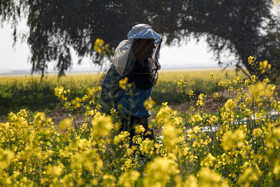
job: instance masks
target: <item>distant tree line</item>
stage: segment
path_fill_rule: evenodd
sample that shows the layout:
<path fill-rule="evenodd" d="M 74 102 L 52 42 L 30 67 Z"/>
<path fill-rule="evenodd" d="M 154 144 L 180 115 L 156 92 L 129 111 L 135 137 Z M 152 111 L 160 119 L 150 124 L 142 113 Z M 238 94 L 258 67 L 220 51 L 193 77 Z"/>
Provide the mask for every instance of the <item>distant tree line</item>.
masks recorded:
<path fill-rule="evenodd" d="M 258 74 L 261 78 L 268 77 L 275 81 L 279 76 L 278 70 L 280 65 L 279 19 L 271 13 L 272 4 L 272 0 L 175 0 L 171 1 L 165 0 L 158 1 L 154 0 L 132 0 L 128 1 L 116 0 L 20 0 L 0 0 L 0 14 L 2 22 L 9 22 L 14 29 L 14 40 L 17 41 L 17 27 L 21 19 L 26 18 L 29 29 L 27 40 L 31 50 L 31 54 L 32 72 L 40 71 L 43 76 L 49 61 L 57 61 L 57 68 L 59 71 L 59 75 L 63 75 L 65 71 L 72 65 L 72 56 L 69 48 L 73 48 L 81 59 L 85 56 L 91 57 L 94 63 L 102 64 L 104 60 L 104 55 L 97 53 L 94 49 L 94 41 L 98 38 L 102 38 L 106 43 L 110 43 L 111 49 L 114 49 L 121 40 L 125 38 L 128 31 L 134 25 L 138 23 L 147 23 L 153 26 L 153 28 L 166 37 L 166 44 L 169 45 L 177 41 L 186 41 L 192 37 L 199 39 L 204 35 L 211 50 L 217 56 L 217 63 L 226 66 L 231 63 L 235 65 L 238 69 L 246 68 L 250 74 Z M 249 64 L 248 61 L 248 56 L 255 56 L 258 61 L 268 60 L 272 67 L 269 73 L 261 74 L 259 69 Z M 223 62 L 221 56 L 226 49 L 236 56 L 236 60 L 232 62 Z"/>

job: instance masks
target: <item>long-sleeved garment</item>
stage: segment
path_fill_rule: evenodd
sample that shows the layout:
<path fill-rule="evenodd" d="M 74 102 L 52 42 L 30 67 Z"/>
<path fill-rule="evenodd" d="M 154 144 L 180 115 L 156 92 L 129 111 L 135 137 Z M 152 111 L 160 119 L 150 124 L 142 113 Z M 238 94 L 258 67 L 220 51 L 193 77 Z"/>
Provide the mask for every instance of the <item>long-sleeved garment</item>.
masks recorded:
<path fill-rule="evenodd" d="M 114 108 L 118 110 L 118 106 L 119 104 L 123 106 L 123 111 L 124 115 L 131 116 L 138 118 L 145 118 L 149 117 L 151 113 L 150 110 L 147 111 L 144 106 L 144 103 L 151 95 L 152 88 L 153 84 L 152 77 L 149 72 L 148 61 L 147 59 L 144 63 L 136 60 L 133 68 L 131 72 L 127 75 L 128 83 L 132 83 L 131 91 L 127 91 L 119 87 L 119 81 L 123 78 L 117 72 L 114 65 L 111 66 L 106 75 L 102 84 L 101 98 L 103 102 L 104 106 L 107 111 L 111 108 Z"/>

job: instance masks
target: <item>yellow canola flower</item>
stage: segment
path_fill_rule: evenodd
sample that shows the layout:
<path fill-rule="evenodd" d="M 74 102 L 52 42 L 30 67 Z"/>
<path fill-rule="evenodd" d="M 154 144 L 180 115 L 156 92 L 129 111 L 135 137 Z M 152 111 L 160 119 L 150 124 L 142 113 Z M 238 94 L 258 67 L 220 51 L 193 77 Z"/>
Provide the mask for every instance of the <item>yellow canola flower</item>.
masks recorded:
<path fill-rule="evenodd" d="M 196 177 L 192 175 L 191 175 L 186 179 L 188 180 L 184 181 L 183 186 L 188 187 L 198 187 L 198 181 Z"/>
<path fill-rule="evenodd" d="M 267 60 L 263 60 L 265 61 L 260 62 L 259 66 L 259 70 L 261 70 L 261 74 L 265 73 L 266 71 L 271 69 L 271 65 L 270 63 L 269 65 Z"/>
<path fill-rule="evenodd" d="M 257 128 L 253 130 L 253 134 L 251 135 L 258 137 L 262 135 L 263 133 L 261 129 L 259 128 Z"/>
<path fill-rule="evenodd" d="M 246 79 L 244 82 L 244 86 L 248 86 L 251 82 L 251 80 L 250 79 Z"/>
<path fill-rule="evenodd" d="M 39 128 L 46 119 L 46 117 L 45 113 L 41 112 L 39 112 L 35 114 L 37 115 L 34 116 L 34 120 L 35 126 L 36 124 Z"/>
<path fill-rule="evenodd" d="M 258 79 L 259 78 L 255 75 L 252 75 L 251 78 L 251 83 L 256 83 Z"/>
<path fill-rule="evenodd" d="M 213 99 L 215 100 L 219 98 L 220 97 L 218 93 L 216 91 L 213 95 Z"/>
<path fill-rule="evenodd" d="M 135 133 L 138 134 L 143 134 L 145 131 L 145 127 L 144 129 L 143 125 L 137 125 L 135 128 Z"/>
<path fill-rule="evenodd" d="M 218 117 L 214 115 L 212 115 L 212 117 L 211 115 L 209 119 L 207 119 L 207 121 L 209 125 L 213 125 L 216 124 L 217 120 L 218 122 Z"/>
<path fill-rule="evenodd" d="M 13 160 L 15 156 L 14 152 L 13 151 L 0 149 L 0 173 L 5 169 L 7 169 L 13 161 Z"/>
<path fill-rule="evenodd" d="M 195 126 L 193 129 L 193 131 L 195 134 L 199 132 L 200 129 L 199 126 Z"/>
<path fill-rule="evenodd" d="M 144 101 L 144 106 L 147 111 L 153 107 L 156 103 L 150 96 L 148 99 Z"/>
<path fill-rule="evenodd" d="M 94 118 L 91 123 L 92 123 L 93 127 L 92 126 L 93 130 L 92 132 L 94 136 L 105 136 L 109 135 L 110 131 L 113 127 L 113 125 L 112 118 L 109 116 L 105 116 L 104 114 L 98 113 L 94 116 Z"/>
<path fill-rule="evenodd" d="M 112 175 L 107 174 L 103 176 L 102 186 L 106 186 L 110 187 L 111 186 L 115 186 L 114 183 L 115 185 L 116 177 Z"/>
<path fill-rule="evenodd" d="M 240 77 L 236 76 L 235 76 L 233 80 L 233 83 L 237 86 L 240 82 Z"/>
<path fill-rule="evenodd" d="M 210 73 L 209 76 L 212 80 L 214 77 L 214 73 Z"/>
<path fill-rule="evenodd" d="M 60 176 L 63 172 L 64 168 L 63 164 L 60 163 L 59 165 L 54 165 L 56 166 L 50 165 L 47 167 L 47 174 L 52 177 L 54 177 L 52 178 Z"/>
<path fill-rule="evenodd" d="M 216 159 L 217 160 L 211 153 L 207 153 L 209 154 L 203 159 L 205 160 L 202 160 L 200 164 L 202 168 L 203 167 L 213 167 L 215 163 Z"/>
<path fill-rule="evenodd" d="M 147 138 L 145 140 L 141 142 L 140 147 L 140 151 L 145 154 L 146 153 L 152 153 L 152 152 L 154 148 L 154 141 Z"/>
<path fill-rule="evenodd" d="M 263 95 L 264 95 L 265 85 L 262 83 L 260 82 L 249 86 L 249 91 L 250 95 L 254 97 L 254 98 L 258 98 Z"/>
<path fill-rule="evenodd" d="M 119 87 L 125 90 L 127 86 L 128 79 L 126 76 L 125 78 L 120 80 L 119 83 Z"/>
<path fill-rule="evenodd" d="M 275 161 L 274 164 L 273 173 L 276 177 L 278 180 L 280 177 L 280 160 L 279 159 Z"/>
<path fill-rule="evenodd" d="M 275 90 L 276 90 L 276 86 L 271 84 L 269 84 L 264 87 L 267 88 L 263 91 L 266 92 L 263 94 L 267 97 L 269 97 L 273 95 Z"/>
<path fill-rule="evenodd" d="M 137 171 L 133 170 L 131 171 L 127 171 L 122 174 L 119 178 L 118 183 L 118 185 L 126 187 L 130 187 L 135 186 L 135 182 L 136 182 L 140 175 L 141 174 Z"/>
<path fill-rule="evenodd" d="M 196 106 L 200 107 L 204 106 L 205 103 L 204 98 L 206 98 L 206 97 L 202 92 L 198 97 L 198 99 L 196 103 Z"/>
<path fill-rule="evenodd" d="M 164 144 L 169 152 L 173 152 L 171 151 L 175 149 L 176 144 L 180 142 L 180 138 L 178 137 L 178 133 L 179 133 L 177 129 L 172 125 L 164 125 L 162 128 L 163 140 Z"/>
<path fill-rule="evenodd" d="M 179 88 L 184 88 L 186 86 L 186 82 L 182 79 L 178 81 L 177 84 Z"/>
<path fill-rule="evenodd" d="M 155 187 L 159 187 L 166 186 L 172 175 L 175 175 L 179 173 L 178 167 L 177 163 L 173 160 L 169 158 L 165 157 L 156 157 L 154 160 L 148 163 L 145 169 L 145 173 L 146 175 L 144 178 L 144 186 Z"/>
<path fill-rule="evenodd" d="M 188 94 L 190 98 L 194 96 L 194 91 L 193 90 L 189 90 Z"/>
<path fill-rule="evenodd" d="M 104 40 L 97 38 L 95 41 L 94 46 L 94 50 L 95 50 L 99 53 L 101 54 L 103 51 L 103 46 L 105 42 L 104 41 Z"/>
<path fill-rule="evenodd" d="M 198 173 L 198 177 L 199 181 L 198 182 L 199 186 L 219 187 L 222 186 L 228 186 L 222 179 L 222 175 L 219 174 L 214 171 L 213 171 L 207 167 L 202 167 Z"/>
<path fill-rule="evenodd" d="M 248 63 L 251 64 L 254 62 L 255 62 L 256 58 L 252 56 L 249 56 L 248 59 Z"/>
<path fill-rule="evenodd" d="M 68 118 L 64 119 L 59 123 L 58 128 L 61 132 L 62 131 L 68 129 L 72 127 L 72 120 Z"/>
<path fill-rule="evenodd" d="M 280 137 L 280 128 L 279 127 L 272 130 L 272 134 L 277 138 L 279 139 Z"/>
<path fill-rule="evenodd" d="M 61 99 L 65 101 L 67 101 L 67 97 L 64 95 L 71 92 L 69 88 L 67 91 L 63 89 L 65 88 L 61 86 L 59 86 L 54 89 L 55 96 L 56 96 L 60 99 Z"/>
<path fill-rule="evenodd" d="M 243 184 L 245 186 L 250 186 L 250 183 L 258 180 L 258 178 L 261 173 L 260 173 L 256 171 L 251 167 L 247 167 L 249 168 L 245 168 L 242 174 L 238 179 L 237 182 L 239 185 Z"/>
<path fill-rule="evenodd" d="M 191 114 L 190 122 L 193 123 L 198 123 L 202 121 L 203 120 L 200 114 L 201 113 L 196 113 L 192 115 Z"/>
<path fill-rule="evenodd" d="M 80 108 L 81 107 L 81 103 L 79 102 L 82 102 L 82 99 L 78 97 L 77 97 L 71 101 L 71 103 L 74 109 Z"/>
<path fill-rule="evenodd" d="M 224 111 L 233 111 L 233 109 L 235 109 L 237 107 L 237 103 L 232 99 L 228 99 L 224 105 L 223 108 Z"/>
<path fill-rule="evenodd" d="M 227 151 L 236 148 L 240 148 L 245 145 L 244 144 L 243 142 L 246 136 L 246 133 L 245 133 L 243 128 L 241 127 L 240 127 L 234 131 L 230 130 L 226 131 L 225 133 L 222 137 L 222 142 L 221 144 L 224 150 Z"/>
<path fill-rule="evenodd" d="M 114 144 L 120 144 L 118 143 L 123 142 L 128 139 L 129 139 L 129 137 L 130 133 L 126 131 L 120 131 L 122 132 L 118 135 L 114 137 Z"/>
<path fill-rule="evenodd" d="M 83 171 L 83 169 L 84 169 L 93 173 L 94 174 L 100 174 L 103 167 L 104 166 L 103 163 L 102 159 L 101 159 L 99 154 L 93 149 L 87 148 L 86 150 L 77 152 L 71 157 L 71 164 L 70 166 L 73 173 L 78 173 Z"/>
<path fill-rule="evenodd" d="M 158 125 L 162 125 L 171 123 L 175 126 L 177 126 L 183 122 L 183 120 L 182 118 L 177 116 L 178 112 L 173 110 L 168 106 L 167 107 L 167 103 L 163 103 L 162 105 L 163 105 L 162 107 L 157 114 L 156 118 L 157 122 Z"/>

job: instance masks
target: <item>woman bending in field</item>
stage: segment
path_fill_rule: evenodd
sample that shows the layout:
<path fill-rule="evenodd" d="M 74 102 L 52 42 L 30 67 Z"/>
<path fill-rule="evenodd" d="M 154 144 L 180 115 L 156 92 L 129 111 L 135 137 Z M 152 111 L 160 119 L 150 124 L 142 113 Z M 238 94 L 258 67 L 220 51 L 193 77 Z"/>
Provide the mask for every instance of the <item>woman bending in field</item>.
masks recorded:
<path fill-rule="evenodd" d="M 120 131 L 129 131 L 131 140 L 135 133 L 135 125 L 140 124 L 145 128 L 145 138 L 155 139 L 153 129 L 148 127 L 148 118 L 151 114 L 150 110 L 145 109 L 144 102 L 151 97 L 152 88 L 156 83 L 158 76 L 158 70 L 160 69 L 160 65 L 158 61 L 161 42 L 162 40 L 159 34 L 152 30 L 151 26 L 144 24 L 137 24 L 128 33 L 128 39 L 121 42 L 116 49 L 112 64 L 106 75 L 102 84 L 102 88 L 101 97 L 105 111 L 109 112 L 111 108 L 115 108 L 119 114 L 121 122 Z M 132 86 L 128 88 L 119 87 L 120 80 L 123 80 L 129 84 Z"/>

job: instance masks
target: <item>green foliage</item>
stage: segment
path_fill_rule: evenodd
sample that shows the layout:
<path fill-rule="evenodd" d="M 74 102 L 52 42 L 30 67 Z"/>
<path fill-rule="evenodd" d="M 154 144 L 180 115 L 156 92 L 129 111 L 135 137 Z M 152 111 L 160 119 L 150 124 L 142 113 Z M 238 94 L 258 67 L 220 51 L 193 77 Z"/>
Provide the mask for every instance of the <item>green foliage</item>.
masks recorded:
<path fill-rule="evenodd" d="M 15 30 L 14 35 L 16 41 L 17 33 L 17 26 L 22 18 L 27 18 L 30 32 L 27 35 L 27 41 L 30 46 L 32 55 L 31 57 L 32 71 L 40 71 L 43 76 L 49 61 L 57 61 L 57 66 L 60 76 L 73 64 L 70 49 L 73 48 L 79 57 L 90 56 L 96 64 L 103 64 L 104 55 L 97 52 L 94 48 L 94 41 L 98 38 L 102 38 L 105 42 L 110 44 L 110 49 L 114 49 L 121 40 L 126 39 L 126 35 L 133 25 L 140 23 L 147 23 L 153 26 L 156 31 L 162 34 L 167 38 L 166 43 L 169 45 L 176 42 L 187 41 L 190 37 L 194 37 L 198 40 L 204 35 L 211 51 L 216 54 L 217 62 L 224 65 L 235 64 L 238 69 L 242 69 L 243 64 L 251 75 L 258 73 L 259 69 L 253 69 L 247 62 L 248 54 L 254 55 L 260 61 L 267 60 L 272 66 L 272 70 L 269 76 L 274 82 L 277 79 L 279 66 L 279 22 L 278 18 L 273 16 L 270 10 L 272 6 L 272 0 L 257 0 L 253 1 L 243 0 L 188 0 L 170 1 L 166 0 L 160 1 L 151 0 L 131 1 L 116 1 L 102 0 L 104 1 L 80 0 L 57 1 L 49 0 L 37 0 L 31 1 L 23 0 L 19 1 L 15 0 L 2 0 L 0 3 L 1 7 L 0 11 L 1 21 L 9 21 Z M 223 51 L 229 50 L 230 54 L 234 54 L 236 57 L 235 61 L 223 62 L 220 57 Z"/>
<path fill-rule="evenodd" d="M 166 34 L 168 44 L 194 37 L 199 40 L 202 36 L 206 38 L 210 50 L 214 52 L 220 65 L 226 66 L 231 64 L 235 64 L 237 68 L 241 70 L 243 64 L 251 75 L 257 75 L 259 70 L 251 67 L 247 60 L 249 54 L 256 56 L 259 61 L 267 60 L 272 66 L 273 72 L 269 75 L 274 80 L 279 74 L 276 73 L 279 68 L 279 22 L 279 18 L 271 14 L 272 0 L 258 0 L 254 1 L 242 0 L 237 0 L 233 1 L 227 0 L 184 0 L 173 2 L 167 1 L 141 1 L 146 5 L 142 5 L 148 9 L 147 14 L 151 17 L 153 27 L 157 30 Z M 226 58 L 222 58 L 224 50 L 228 50 L 230 55 L 234 54 L 237 58 L 231 61 Z"/>
<path fill-rule="evenodd" d="M 53 88 L 48 84 L 41 84 L 37 82 L 33 81 L 35 82 L 28 82 L 27 86 L 20 85 L 22 84 L 15 82 L 8 86 L 10 87 L 0 85 L 0 89 L 3 91 L 0 94 L 0 115 L 5 115 L 12 111 L 18 111 L 23 107 L 25 108 L 33 111 L 38 110 L 49 109 L 53 109 L 57 106 L 58 100 L 57 98 L 53 97 Z"/>
<path fill-rule="evenodd" d="M 56 108 L 62 105 L 54 94 L 54 88 L 60 85 L 65 86 L 70 89 L 72 89 L 71 98 L 72 100 L 76 97 L 81 97 L 87 93 L 87 87 L 91 87 L 99 84 L 98 75 L 91 74 L 93 75 L 70 75 L 66 77 L 58 79 L 56 76 L 52 76 L 46 77 L 41 82 L 40 77 L 36 76 L 20 77 L 22 76 L 14 77 L 0 77 L 0 116 L 5 115 L 12 111 L 17 112 L 23 107 L 33 112 L 38 111 L 43 111 L 47 109 L 51 110 Z"/>
<path fill-rule="evenodd" d="M 15 30 L 14 35 L 16 41 L 17 31 L 17 23 L 23 18 L 27 18 L 27 24 L 30 30 L 27 34 L 27 42 L 30 46 L 32 55 L 30 60 L 32 64 L 32 72 L 40 71 L 44 75 L 46 69 L 49 61 L 57 61 L 57 68 L 61 74 L 73 64 L 70 49 L 73 48 L 79 57 L 90 56 L 95 63 L 100 64 L 104 56 L 94 50 L 94 42 L 97 38 L 101 38 L 113 48 L 123 39 L 125 38 L 127 33 L 136 22 L 147 22 L 144 12 L 135 1 L 113 1 L 105 0 L 101 1 L 83 0 L 69 0 L 65 1 L 39 0 L 30 1 L 26 0 L 21 1 L 13 0 L 5 0 L 0 2 L 1 9 L 0 10 L 1 21 L 9 21 Z"/>

